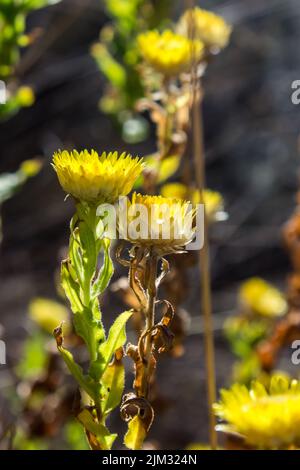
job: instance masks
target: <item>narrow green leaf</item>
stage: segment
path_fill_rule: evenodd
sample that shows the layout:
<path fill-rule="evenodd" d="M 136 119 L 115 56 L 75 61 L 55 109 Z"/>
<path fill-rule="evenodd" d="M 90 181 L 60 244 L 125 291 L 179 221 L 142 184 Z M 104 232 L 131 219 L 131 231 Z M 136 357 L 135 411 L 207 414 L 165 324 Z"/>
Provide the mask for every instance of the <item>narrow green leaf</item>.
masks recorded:
<path fill-rule="evenodd" d="M 61 345 L 58 344 L 57 347 L 58 350 L 62 356 L 70 372 L 75 379 L 79 385 L 93 400 L 97 400 L 96 393 L 97 393 L 96 386 L 89 377 L 84 375 L 82 369 L 75 361 L 73 356 L 71 352 L 70 352 Z"/>
<path fill-rule="evenodd" d="M 113 355 L 115 351 L 123 346 L 126 341 L 126 335 L 125 326 L 127 321 L 133 313 L 132 311 L 127 311 L 119 315 L 110 329 L 107 340 L 100 345 L 98 353 L 98 359 L 93 363 L 91 365 L 89 373 L 96 380 L 100 380 L 104 372 L 108 366 L 112 359 Z"/>
<path fill-rule="evenodd" d="M 110 240 L 104 239 L 102 244 L 104 251 L 104 256 L 103 265 L 99 272 L 97 279 L 93 282 L 92 294 L 94 298 L 102 294 L 107 287 L 114 272 L 114 268 L 112 260 L 110 254 Z"/>
<path fill-rule="evenodd" d="M 93 232 L 85 222 L 79 222 L 79 229 L 80 245 L 81 255 L 83 266 L 83 272 L 86 284 L 86 285 L 90 285 L 91 280 L 95 272 L 96 268 L 97 260 L 97 256 L 95 238 Z"/>
<path fill-rule="evenodd" d="M 126 334 L 125 327 L 128 320 L 132 315 L 133 311 L 126 311 L 119 315 L 113 324 L 109 331 L 108 337 L 106 341 L 100 345 L 99 352 L 99 356 L 104 360 L 107 365 L 111 361 L 112 357 L 116 350 L 122 347 L 126 341 Z"/>
<path fill-rule="evenodd" d="M 80 300 L 79 292 L 80 286 L 75 282 L 70 273 L 67 261 L 64 261 L 61 266 L 61 280 L 62 286 L 69 301 L 70 302 L 73 313 L 83 313 L 83 306 Z"/>

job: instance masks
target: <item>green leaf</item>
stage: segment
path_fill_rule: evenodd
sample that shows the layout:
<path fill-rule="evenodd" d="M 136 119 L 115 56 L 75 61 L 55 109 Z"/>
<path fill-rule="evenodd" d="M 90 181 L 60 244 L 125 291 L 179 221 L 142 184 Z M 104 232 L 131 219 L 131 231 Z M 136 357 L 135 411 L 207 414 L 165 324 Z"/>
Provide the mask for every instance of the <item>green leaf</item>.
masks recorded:
<path fill-rule="evenodd" d="M 86 430 L 94 435 L 99 443 L 101 450 L 110 450 L 118 434 L 111 434 L 107 428 L 103 424 L 97 423 L 94 421 L 92 416 L 89 411 L 85 408 L 78 416 L 79 421 L 82 423 Z"/>
<path fill-rule="evenodd" d="M 129 421 L 128 426 L 128 430 L 124 438 L 124 443 L 128 449 L 135 450 L 140 450 L 147 435 L 145 427 L 141 419 L 138 415 L 136 415 Z"/>
<path fill-rule="evenodd" d="M 68 261 L 63 261 L 61 267 L 61 280 L 62 286 L 67 297 L 70 303 L 72 311 L 74 314 L 83 312 L 83 306 L 80 300 L 80 295 L 79 291 L 80 287 L 78 283 L 77 284 L 71 275 L 68 264 Z"/>
<path fill-rule="evenodd" d="M 124 367 L 121 361 L 116 361 L 110 364 L 104 373 L 101 380 L 102 384 L 105 389 L 105 393 L 104 398 L 101 403 L 103 415 L 106 415 L 118 406 L 121 401 L 122 396 L 124 387 L 125 379 L 125 374 Z"/>
<path fill-rule="evenodd" d="M 86 289 L 85 295 L 86 294 L 88 298 L 90 295 L 91 281 L 94 275 L 96 269 L 97 261 L 97 255 L 95 239 L 93 231 L 89 227 L 86 222 L 80 222 L 79 226 L 80 248 L 82 265 L 82 271 L 84 280 L 84 284 L 83 289 Z"/>
<path fill-rule="evenodd" d="M 107 287 L 114 272 L 114 268 L 112 260 L 110 256 L 110 240 L 104 238 L 102 245 L 104 249 L 104 256 L 103 265 L 99 273 L 97 278 L 93 284 L 92 291 L 92 296 L 93 298 L 97 297 L 102 294 Z"/>
<path fill-rule="evenodd" d="M 70 352 L 61 345 L 57 344 L 57 348 L 64 360 L 70 372 L 77 382 L 82 389 L 95 401 L 97 401 L 97 388 L 96 386 L 89 377 L 84 375 L 82 369 L 75 361 L 73 356 L 71 352 Z"/>
<path fill-rule="evenodd" d="M 89 450 L 89 446 L 87 440 L 83 427 L 79 421 L 72 418 L 66 424 L 63 430 L 65 439 L 67 441 L 68 447 L 72 450 Z"/>
<path fill-rule="evenodd" d="M 19 378 L 26 379 L 31 378 L 35 378 L 44 371 L 47 366 L 49 359 L 47 352 L 45 348 L 45 344 L 47 340 L 47 337 L 39 332 L 38 332 L 28 337 L 25 342 L 20 362 L 16 365 L 16 372 Z"/>
<path fill-rule="evenodd" d="M 104 45 L 99 43 L 94 46 L 91 51 L 92 55 L 96 61 L 98 66 L 101 71 L 106 77 L 116 88 L 121 89 L 125 88 L 126 80 L 126 72 L 122 65 L 117 62 Z"/>
<path fill-rule="evenodd" d="M 74 268 L 74 272 L 75 276 L 73 276 L 73 278 L 75 277 L 78 282 L 82 285 L 84 281 L 83 268 L 82 260 L 81 257 L 80 246 L 76 232 L 76 228 L 75 228 L 70 237 L 69 250 L 69 255 L 72 267 Z"/>
<path fill-rule="evenodd" d="M 104 359 L 105 363 L 108 365 L 115 351 L 123 346 L 126 340 L 126 336 L 125 325 L 128 320 L 132 315 L 133 311 L 126 311 L 119 315 L 113 324 L 109 331 L 108 337 L 106 341 L 100 345 L 99 350 L 100 359 Z"/>
<path fill-rule="evenodd" d="M 95 362 L 91 364 L 90 371 L 91 376 L 96 380 L 100 380 L 104 372 L 108 366 L 116 350 L 122 347 L 126 341 L 126 335 L 125 326 L 127 321 L 131 316 L 133 312 L 131 311 L 125 311 L 117 317 L 117 318 L 110 329 L 107 340 L 100 345 L 98 353 L 98 358 Z"/>

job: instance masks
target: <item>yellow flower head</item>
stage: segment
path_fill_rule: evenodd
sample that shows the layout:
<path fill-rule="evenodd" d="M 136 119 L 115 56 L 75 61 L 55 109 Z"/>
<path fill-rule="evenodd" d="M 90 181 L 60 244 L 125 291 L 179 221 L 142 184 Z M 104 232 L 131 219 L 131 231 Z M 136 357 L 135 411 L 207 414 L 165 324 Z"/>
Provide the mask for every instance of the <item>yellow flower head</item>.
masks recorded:
<path fill-rule="evenodd" d="M 242 284 L 239 293 L 239 299 L 242 306 L 243 307 L 253 313 L 266 317 L 278 317 L 284 315 L 287 310 L 287 303 L 281 292 L 273 286 L 264 280 L 258 277 L 254 277 L 249 279 Z"/>
<path fill-rule="evenodd" d="M 187 72 L 191 68 L 193 61 L 198 62 L 201 58 L 204 48 L 203 44 L 198 40 L 192 41 L 185 37 L 174 33 L 170 30 L 166 30 L 161 34 L 157 31 L 151 31 L 138 35 L 138 45 L 142 56 L 147 63 L 157 71 L 168 77 L 176 76 L 184 72 Z"/>
<path fill-rule="evenodd" d="M 201 199 L 199 191 L 193 188 L 189 188 L 183 184 L 179 183 L 168 183 L 162 186 L 161 191 L 162 196 L 167 197 L 173 197 L 181 199 L 191 199 L 192 204 L 199 204 Z M 224 208 L 224 203 L 222 195 L 219 192 L 208 189 L 205 189 L 203 193 L 203 197 L 205 208 L 207 218 L 210 223 L 218 219 L 218 213 L 223 212 Z"/>
<path fill-rule="evenodd" d="M 118 156 L 118 152 L 103 152 L 100 157 L 95 150 L 89 151 L 86 150 L 79 152 L 75 150 L 71 152 L 65 151 L 59 151 L 54 154 L 53 161 L 53 165 L 58 177 L 60 183 L 65 192 L 72 195 L 77 200 L 84 201 L 90 203 L 113 203 L 117 200 L 119 196 L 125 196 L 130 192 L 136 179 L 140 174 L 143 168 L 142 160 L 138 158 L 133 158 L 125 152 Z"/>
<path fill-rule="evenodd" d="M 178 25 L 178 32 L 189 37 L 190 34 L 194 34 L 196 39 L 201 40 L 207 48 L 221 49 L 227 46 L 230 36 L 232 30 L 231 26 L 226 23 L 223 18 L 209 11 L 197 7 L 192 9 L 187 10 L 180 19 Z"/>
<path fill-rule="evenodd" d="M 159 254 L 165 254 L 182 250 L 193 238 L 195 231 L 194 222 L 195 212 L 188 201 L 172 198 L 165 198 L 161 196 L 151 196 L 134 193 L 131 200 L 127 202 L 126 223 L 120 218 L 120 234 L 134 245 L 143 246 L 147 248 L 152 248 Z M 123 229 L 126 225 L 126 230 Z"/>
<path fill-rule="evenodd" d="M 300 383 L 296 380 L 291 381 L 286 377 L 280 374 L 276 374 L 272 376 L 269 386 L 265 387 L 260 381 L 254 381 L 249 391 L 244 385 L 234 384 L 230 390 L 222 390 L 220 403 L 214 405 L 214 410 L 217 416 L 229 424 L 218 426 L 218 429 L 227 432 L 236 433 L 244 437 L 246 443 L 254 448 L 263 449 L 285 449 L 291 446 L 300 446 Z"/>

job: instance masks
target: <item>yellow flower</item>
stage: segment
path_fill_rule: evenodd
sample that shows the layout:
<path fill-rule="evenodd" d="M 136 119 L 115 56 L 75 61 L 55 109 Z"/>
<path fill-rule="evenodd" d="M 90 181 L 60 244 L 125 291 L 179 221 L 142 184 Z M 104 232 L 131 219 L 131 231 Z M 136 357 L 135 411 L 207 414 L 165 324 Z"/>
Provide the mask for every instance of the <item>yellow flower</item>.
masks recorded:
<path fill-rule="evenodd" d="M 201 199 L 199 191 L 193 188 L 189 188 L 183 184 L 179 183 L 169 183 L 161 186 L 161 192 L 162 196 L 167 197 L 173 197 L 181 199 L 191 199 L 192 204 L 199 204 Z M 218 213 L 223 212 L 224 208 L 224 203 L 222 195 L 219 192 L 208 189 L 205 189 L 203 193 L 204 204 L 207 218 L 210 223 L 218 219 Z"/>
<path fill-rule="evenodd" d="M 159 254 L 164 254 L 181 251 L 193 238 L 195 233 L 194 220 L 195 216 L 195 212 L 188 201 L 172 198 L 165 198 L 161 196 L 151 196 L 134 193 L 131 200 L 127 204 L 126 219 L 125 224 L 122 217 L 120 217 L 119 225 L 119 229 L 121 236 L 136 245 L 154 249 Z"/>
<path fill-rule="evenodd" d="M 29 160 L 22 161 L 24 162 L 20 165 L 20 169 L 23 174 L 28 178 L 33 177 L 37 174 L 38 174 L 42 167 L 42 163 L 41 160 L 37 159 L 29 159 Z"/>
<path fill-rule="evenodd" d="M 221 49 L 227 46 L 230 36 L 232 30 L 231 26 L 226 23 L 223 18 L 209 11 L 197 7 L 193 9 L 187 10 L 180 19 L 178 25 L 178 33 L 188 36 L 193 33 L 197 39 L 202 41 L 207 48 Z"/>
<path fill-rule="evenodd" d="M 79 152 L 73 150 L 72 152 L 64 151 L 59 151 L 54 154 L 53 161 L 53 166 L 57 174 L 60 183 L 65 192 L 72 195 L 75 199 L 92 203 L 113 203 L 117 200 L 119 196 L 125 196 L 130 192 L 136 179 L 140 174 L 143 168 L 142 159 L 132 157 L 124 152 L 120 155 L 116 152 L 103 152 L 100 157 L 94 149 L 90 152 L 86 150 Z"/>
<path fill-rule="evenodd" d="M 16 98 L 17 100 L 19 105 L 25 107 L 29 107 L 33 105 L 35 101 L 35 96 L 32 88 L 28 86 L 21 86 L 17 91 Z"/>
<path fill-rule="evenodd" d="M 244 282 L 241 287 L 239 293 L 239 299 L 241 304 L 246 310 L 265 317 L 278 317 L 284 315 L 287 310 L 287 303 L 281 292 L 273 286 L 264 280 L 258 277 L 253 277 Z"/>
<path fill-rule="evenodd" d="M 166 30 L 161 34 L 157 31 L 151 31 L 138 35 L 138 45 L 142 56 L 147 63 L 157 71 L 168 77 L 176 76 L 184 72 L 187 72 L 191 68 L 193 61 L 198 62 L 202 56 L 204 48 L 203 44 L 199 40 L 192 41 L 185 37 L 174 33 L 170 30 Z"/>
<path fill-rule="evenodd" d="M 280 374 L 276 374 L 272 376 L 269 386 L 265 387 L 260 381 L 254 381 L 249 391 L 244 385 L 234 384 L 230 390 L 222 390 L 220 403 L 214 405 L 214 410 L 217 416 L 228 423 L 227 425 L 220 425 L 217 429 L 227 432 L 236 433 L 242 436 L 247 444 L 255 448 L 262 449 L 286 449 L 291 446 L 300 446 L 300 382 L 296 380 L 291 381 L 286 377 Z"/>

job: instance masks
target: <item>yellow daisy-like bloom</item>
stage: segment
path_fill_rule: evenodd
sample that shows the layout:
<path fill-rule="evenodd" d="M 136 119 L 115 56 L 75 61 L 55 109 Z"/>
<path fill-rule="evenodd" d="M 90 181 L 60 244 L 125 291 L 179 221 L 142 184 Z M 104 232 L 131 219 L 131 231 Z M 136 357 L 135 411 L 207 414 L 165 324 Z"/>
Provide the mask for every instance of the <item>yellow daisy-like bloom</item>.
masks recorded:
<path fill-rule="evenodd" d="M 130 192 L 137 178 L 141 173 L 143 166 L 142 159 L 132 157 L 124 152 L 120 155 L 116 152 L 103 153 L 99 156 L 95 150 L 89 151 L 85 150 L 80 152 L 73 150 L 72 152 L 64 151 L 59 151 L 54 154 L 53 161 L 53 166 L 57 174 L 60 183 L 65 192 L 72 195 L 77 200 L 84 201 L 90 203 L 113 203 L 117 200 L 119 196 L 125 196 Z"/>
<path fill-rule="evenodd" d="M 162 186 L 161 191 L 162 196 L 167 197 L 173 197 L 183 199 L 191 199 L 192 204 L 199 204 L 201 199 L 199 191 L 193 188 L 189 188 L 183 184 L 179 183 L 169 183 Z M 203 197 L 207 219 L 210 223 L 218 219 L 217 214 L 224 211 L 224 203 L 222 195 L 219 192 L 208 189 L 205 189 L 203 193 Z"/>
<path fill-rule="evenodd" d="M 279 317 L 285 314 L 287 310 L 287 303 L 281 292 L 272 285 L 258 277 L 253 277 L 243 283 L 240 288 L 239 295 L 239 300 L 243 308 L 264 317 Z"/>
<path fill-rule="evenodd" d="M 204 49 L 204 45 L 198 40 L 192 41 L 185 37 L 174 33 L 170 30 L 166 30 L 161 34 L 157 31 L 151 31 L 138 35 L 138 45 L 142 56 L 147 63 L 157 71 L 168 77 L 176 76 L 184 72 L 190 71 L 193 61 L 197 62 L 201 59 Z"/>
<path fill-rule="evenodd" d="M 214 405 L 214 410 L 217 416 L 228 423 L 228 424 L 218 426 L 218 429 L 225 432 L 236 433 L 242 436 L 247 444 L 258 449 L 286 449 L 292 446 L 300 447 L 300 383 L 296 380 L 291 381 L 286 377 L 277 373 L 271 379 L 270 384 L 267 388 L 260 381 L 254 381 L 249 391 L 246 386 L 238 384 L 234 384 L 230 390 L 221 390 L 221 398 L 220 402 Z"/>
<path fill-rule="evenodd" d="M 232 30 L 231 26 L 227 24 L 223 18 L 209 11 L 196 7 L 195 8 L 187 10 L 182 16 L 179 21 L 177 30 L 181 34 L 188 36 L 193 32 L 198 40 L 201 40 L 207 48 L 221 49 L 227 46 L 230 36 Z"/>
<path fill-rule="evenodd" d="M 120 235 L 135 245 L 151 248 L 159 254 L 164 254 L 181 251 L 193 238 L 196 230 L 194 226 L 195 211 L 191 208 L 191 204 L 187 201 L 173 198 L 165 198 L 161 196 L 150 196 L 133 193 L 131 201 L 127 201 L 126 222 L 120 218 L 119 227 Z"/>

